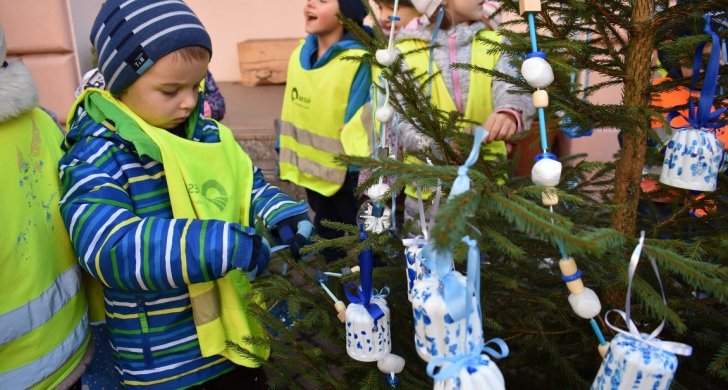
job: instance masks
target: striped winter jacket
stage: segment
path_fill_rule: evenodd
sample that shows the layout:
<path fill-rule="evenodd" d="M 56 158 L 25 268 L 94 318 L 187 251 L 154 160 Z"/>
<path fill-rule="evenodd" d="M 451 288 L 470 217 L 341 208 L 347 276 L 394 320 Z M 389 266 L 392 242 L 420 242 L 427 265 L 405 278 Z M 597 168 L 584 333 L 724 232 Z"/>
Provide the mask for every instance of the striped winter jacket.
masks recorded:
<path fill-rule="evenodd" d="M 60 172 L 64 196 L 61 202 L 61 211 L 82 267 L 97 279 L 105 281 L 104 292 L 106 319 L 112 346 L 118 358 L 123 384 L 129 388 L 148 389 L 184 388 L 210 379 L 232 369 L 233 364 L 221 356 L 201 357 L 187 289 L 182 276 L 182 242 L 185 246 L 187 272 L 192 283 L 219 278 L 228 273 L 227 262 L 220 261 L 225 255 L 230 259 L 238 253 L 250 253 L 243 248 L 251 242 L 244 226 L 215 220 L 193 220 L 173 219 L 163 165 L 147 157 L 137 154 L 134 145 L 121 137 L 112 128 L 96 123 L 80 106 L 71 121 L 65 143 L 66 154 L 60 162 Z M 305 203 L 294 202 L 276 187 L 266 183 L 260 170 L 254 167 L 254 180 L 251 204 L 251 222 L 262 217 L 267 229 L 273 229 L 282 219 L 308 212 Z M 192 139 L 201 142 L 219 142 L 217 123 L 207 119 L 199 119 L 205 123 L 192 133 Z"/>

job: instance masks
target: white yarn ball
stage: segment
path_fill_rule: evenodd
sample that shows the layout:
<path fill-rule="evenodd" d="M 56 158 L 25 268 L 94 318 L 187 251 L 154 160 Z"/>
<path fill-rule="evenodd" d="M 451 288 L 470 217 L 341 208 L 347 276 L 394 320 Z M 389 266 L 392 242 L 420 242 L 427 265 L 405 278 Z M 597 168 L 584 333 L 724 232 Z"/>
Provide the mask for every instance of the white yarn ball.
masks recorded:
<path fill-rule="evenodd" d="M 522 65 L 521 72 L 528 84 L 534 88 L 544 88 L 550 85 L 554 79 L 553 71 L 550 65 L 545 59 L 538 57 L 533 57 L 525 60 Z"/>
<path fill-rule="evenodd" d="M 405 365 L 405 359 L 395 354 L 390 353 L 378 361 L 377 364 L 378 369 L 383 373 L 388 374 L 395 374 L 400 373 L 403 369 Z"/>
<path fill-rule="evenodd" d="M 383 123 L 385 123 L 389 122 L 392 118 L 394 114 L 394 108 L 389 105 L 385 105 L 385 106 L 378 108 L 375 113 L 375 116 L 377 120 Z"/>
<path fill-rule="evenodd" d="M 601 311 L 601 304 L 599 298 L 593 290 L 585 287 L 580 294 L 571 294 L 567 297 L 572 308 L 577 315 L 585 319 L 591 319 L 599 315 Z"/>
<path fill-rule="evenodd" d="M 366 190 L 366 194 L 370 199 L 375 200 L 379 200 L 389 191 L 390 187 L 386 183 L 380 182 L 370 187 Z"/>
<path fill-rule="evenodd" d="M 541 185 L 549 187 L 553 187 L 559 184 L 562 167 L 562 164 L 558 161 L 547 158 L 542 158 L 533 165 L 531 176 L 533 183 L 537 185 Z"/>
<path fill-rule="evenodd" d="M 400 52 L 396 49 L 380 49 L 375 52 L 375 57 L 378 63 L 386 67 L 391 65 L 396 59 Z"/>

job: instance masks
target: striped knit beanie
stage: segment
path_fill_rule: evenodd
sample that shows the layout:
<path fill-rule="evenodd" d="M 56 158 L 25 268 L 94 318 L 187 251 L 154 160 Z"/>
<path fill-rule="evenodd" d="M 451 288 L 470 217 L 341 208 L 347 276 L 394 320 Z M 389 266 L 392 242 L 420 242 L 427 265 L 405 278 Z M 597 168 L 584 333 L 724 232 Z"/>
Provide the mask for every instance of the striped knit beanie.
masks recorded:
<path fill-rule="evenodd" d="M 368 12 L 365 6 L 363 5 L 362 0 L 338 0 L 340 11 L 342 15 L 352 20 L 361 26 L 365 17 L 366 17 Z"/>
<path fill-rule="evenodd" d="M 97 53 L 99 66 L 109 89 L 113 95 L 119 95 L 158 60 L 170 53 L 182 48 L 192 46 L 200 46 L 212 53 L 210 37 L 199 19 L 182 0 L 107 0 L 101 7 L 91 31 L 91 41 Z"/>

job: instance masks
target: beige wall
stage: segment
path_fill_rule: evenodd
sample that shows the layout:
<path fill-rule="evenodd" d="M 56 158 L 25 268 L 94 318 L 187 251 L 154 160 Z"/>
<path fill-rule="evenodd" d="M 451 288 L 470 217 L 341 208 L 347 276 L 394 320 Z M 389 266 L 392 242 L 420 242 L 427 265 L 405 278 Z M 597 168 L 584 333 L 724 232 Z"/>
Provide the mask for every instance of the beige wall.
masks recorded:
<path fill-rule="evenodd" d="M 248 39 L 271 38 L 292 38 L 305 36 L 303 14 L 305 0 L 268 0 L 264 1 L 256 0 L 187 0 L 187 4 L 197 13 L 210 34 L 213 42 L 213 55 L 210 69 L 218 81 L 237 81 L 241 78 L 238 64 L 237 43 Z"/>

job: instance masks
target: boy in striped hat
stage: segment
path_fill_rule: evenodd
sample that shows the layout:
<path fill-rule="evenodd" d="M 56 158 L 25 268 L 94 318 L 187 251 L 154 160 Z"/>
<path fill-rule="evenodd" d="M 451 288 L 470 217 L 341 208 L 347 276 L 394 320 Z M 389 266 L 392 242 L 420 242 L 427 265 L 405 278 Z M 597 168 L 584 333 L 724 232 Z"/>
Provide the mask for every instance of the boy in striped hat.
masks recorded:
<path fill-rule="evenodd" d="M 152 389 L 185 388 L 205 383 L 205 387 L 234 383 L 250 388 L 265 388 L 265 378 L 258 360 L 240 354 L 225 342 L 230 341 L 265 360 L 269 352 L 265 346 L 243 342 L 251 336 L 265 336 L 261 327 L 248 313 L 247 293 L 251 288 L 251 280 L 265 270 L 270 257 L 268 245 L 258 232 L 266 230 L 281 241 L 294 246 L 306 241 L 311 230 L 306 203 L 293 201 L 279 189 L 266 183 L 260 170 L 255 168 L 228 128 L 202 116 L 200 84 L 205 77 L 212 50 L 210 38 L 198 17 L 180 0 L 106 0 L 92 27 L 91 40 L 99 56 L 99 68 L 107 83 L 107 90 L 87 89 L 78 97 L 71 111 L 60 170 L 63 192 L 60 209 L 82 267 L 103 285 L 105 319 L 113 348 L 118 354 L 122 383 L 126 388 Z M 257 217 L 264 223 L 254 228 Z"/>

